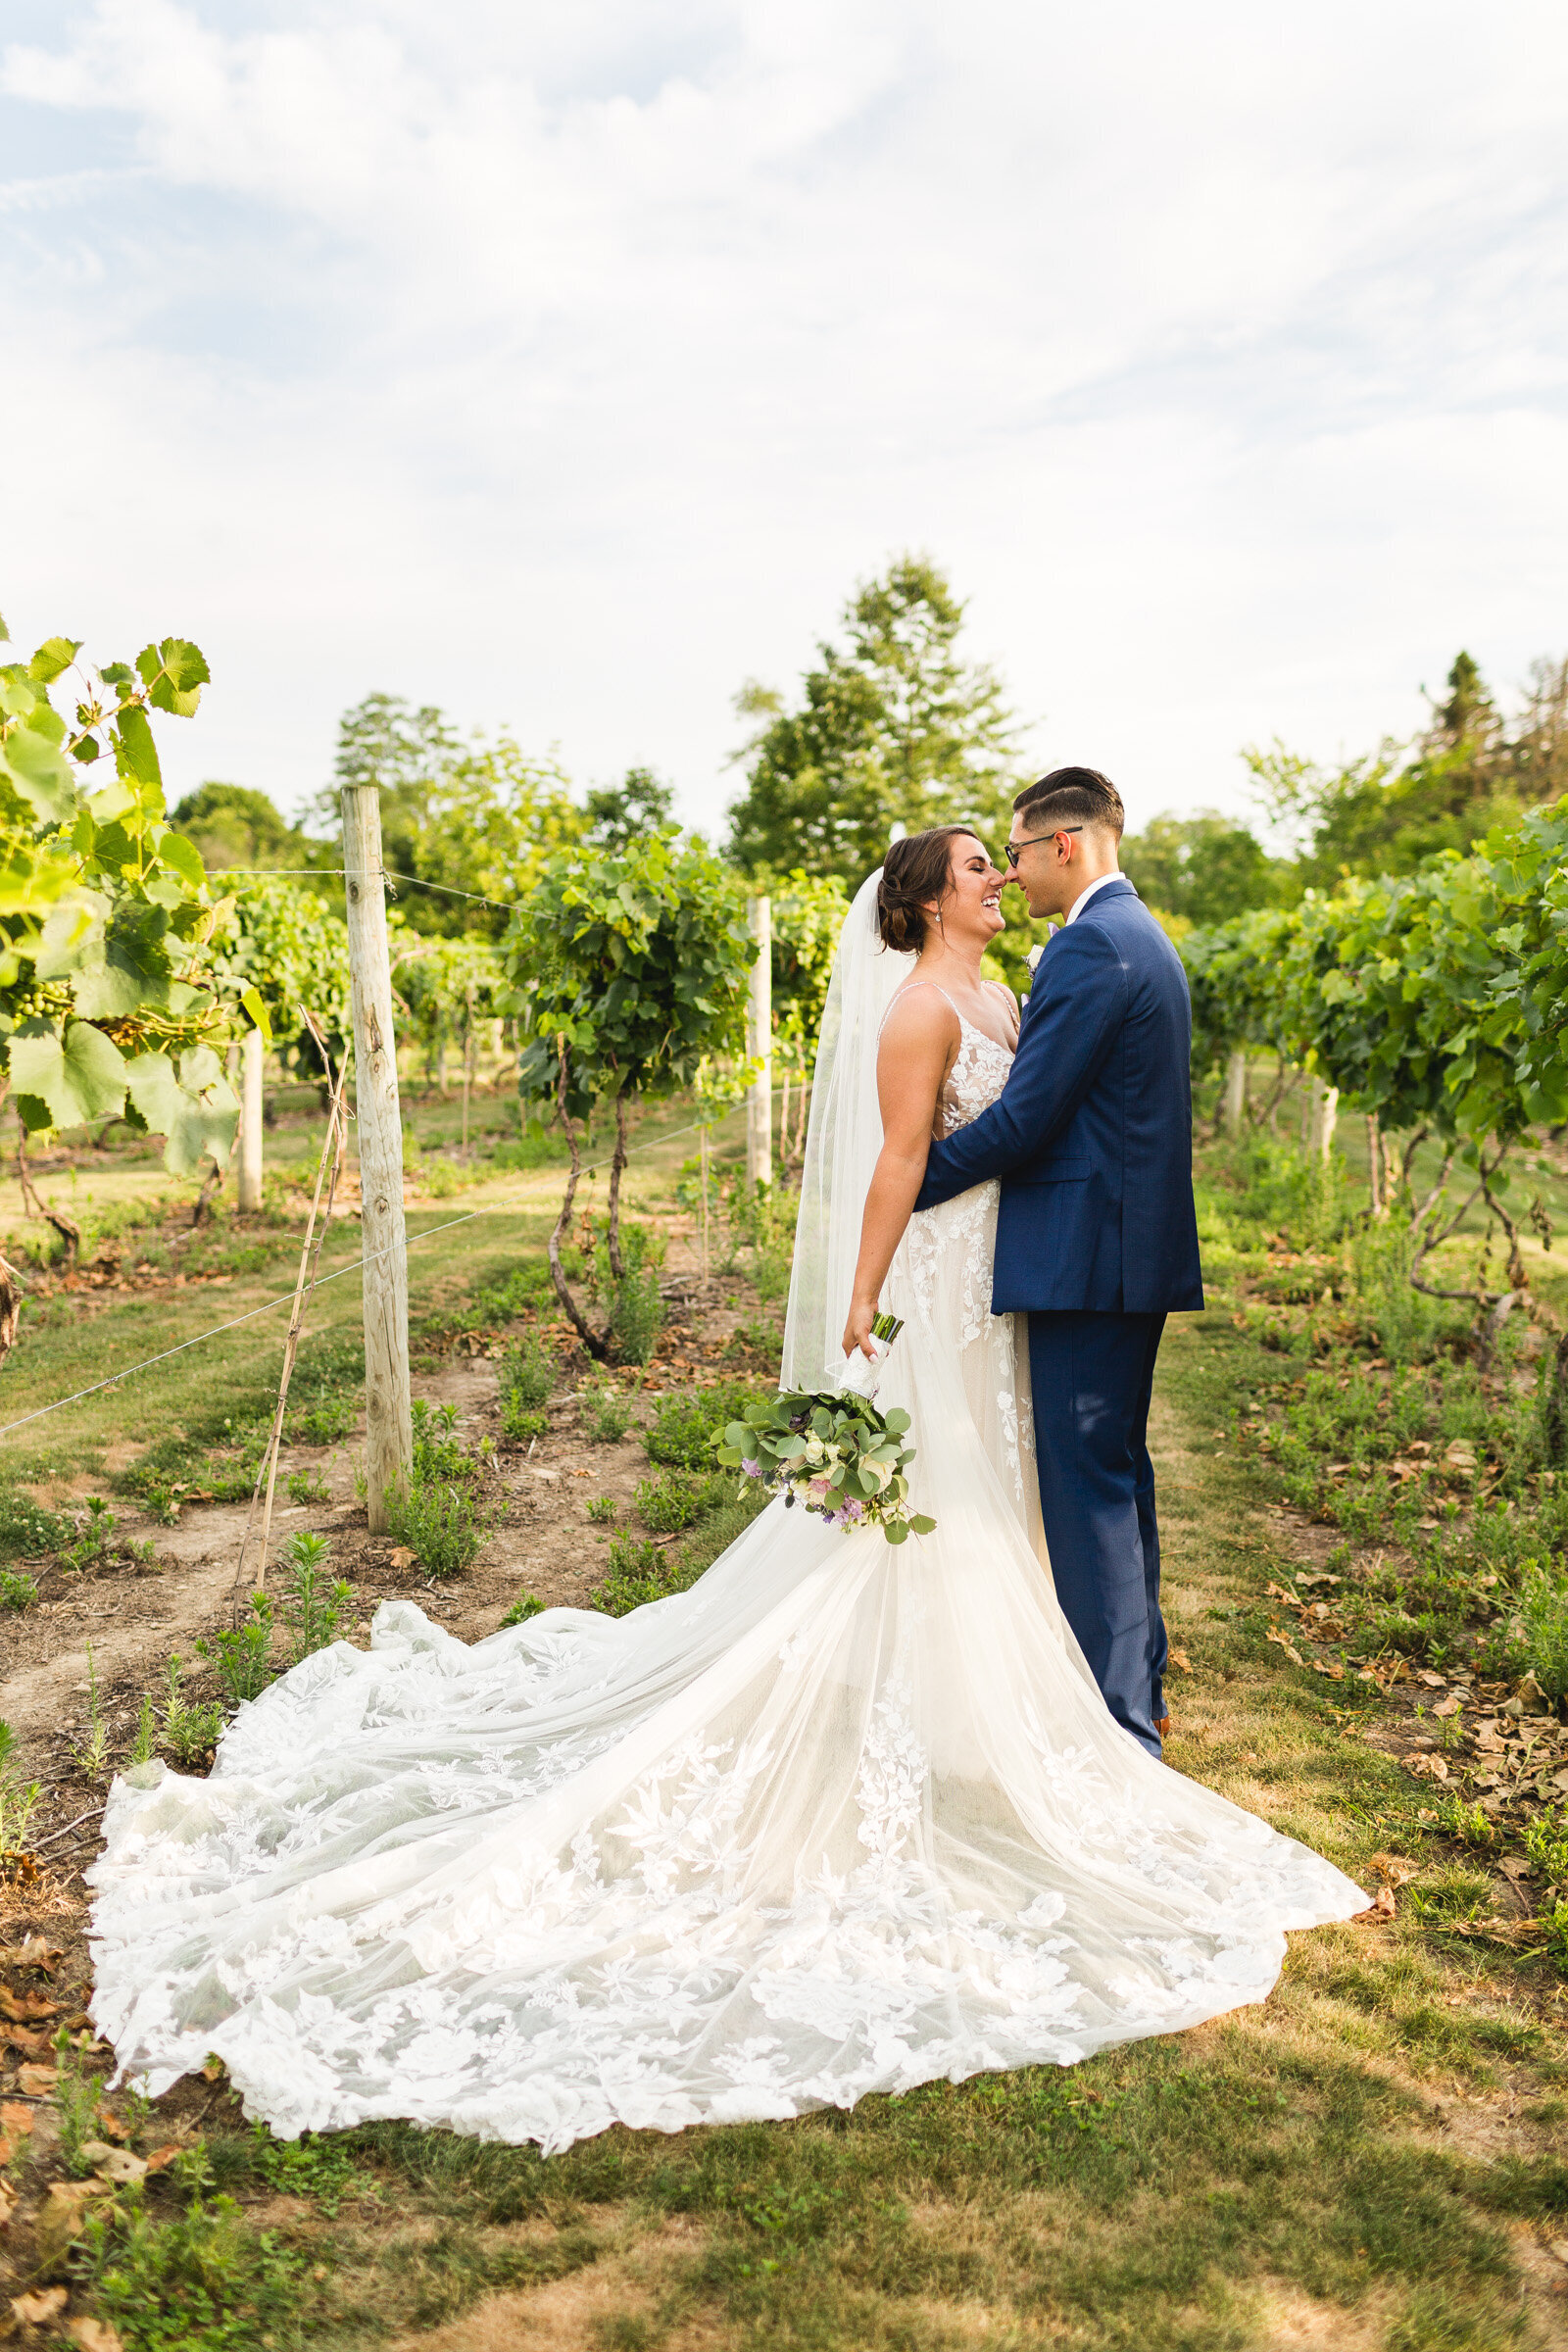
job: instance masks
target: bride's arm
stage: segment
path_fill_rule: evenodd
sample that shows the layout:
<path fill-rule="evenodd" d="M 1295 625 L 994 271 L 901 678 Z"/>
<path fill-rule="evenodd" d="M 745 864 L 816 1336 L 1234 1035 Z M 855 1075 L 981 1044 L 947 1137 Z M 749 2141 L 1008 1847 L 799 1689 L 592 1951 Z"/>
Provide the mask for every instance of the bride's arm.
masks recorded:
<path fill-rule="evenodd" d="M 858 1347 L 871 1356 L 870 1328 L 883 1283 L 909 1217 L 924 1175 L 939 1097 L 960 1043 L 959 1024 L 951 1006 L 934 988 L 910 990 L 894 1007 L 882 1035 L 876 1065 L 884 1141 L 866 1197 L 853 1297 L 843 1342 L 846 1356 Z"/>

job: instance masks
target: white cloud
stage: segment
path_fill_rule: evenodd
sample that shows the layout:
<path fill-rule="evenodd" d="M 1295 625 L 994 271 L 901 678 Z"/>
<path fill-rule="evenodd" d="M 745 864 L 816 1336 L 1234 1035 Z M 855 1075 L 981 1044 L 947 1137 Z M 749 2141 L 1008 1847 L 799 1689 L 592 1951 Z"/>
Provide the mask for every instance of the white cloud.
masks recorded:
<path fill-rule="evenodd" d="M 12 443 L 34 458 L 11 515 L 8 616 L 16 630 L 69 626 L 118 646 L 172 625 L 206 644 L 218 682 L 177 756 L 182 776 L 226 772 L 295 798 L 325 778 L 336 710 L 375 684 L 514 725 L 586 774 L 648 759 L 678 777 L 691 814 L 717 814 L 733 687 L 751 670 L 788 681 L 851 586 L 898 546 L 929 546 L 971 596 L 975 647 L 999 659 L 1047 757 L 1092 757 L 1121 777 L 1133 810 L 1235 795 L 1239 743 L 1279 731 L 1324 754 L 1406 724 L 1461 640 L 1506 680 L 1561 639 L 1565 468 L 1559 17 L 1540 6 L 1324 8 L 1292 20 L 1205 0 L 1179 15 L 1131 0 L 1093 12 L 976 0 L 964 11 L 865 0 L 547 11 L 474 1 L 439 20 L 408 0 L 225 6 L 106 0 L 5 53 L 0 100 L 30 160 L 8 190 L 7 291 L 29 344 L 4 394 Z"/>

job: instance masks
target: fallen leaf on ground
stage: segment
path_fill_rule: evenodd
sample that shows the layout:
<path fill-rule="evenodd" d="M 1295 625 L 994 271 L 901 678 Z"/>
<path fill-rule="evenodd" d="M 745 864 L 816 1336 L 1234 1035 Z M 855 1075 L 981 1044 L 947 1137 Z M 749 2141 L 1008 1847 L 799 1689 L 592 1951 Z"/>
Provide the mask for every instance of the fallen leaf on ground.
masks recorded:
<path fill-rule="evenodd" d="M 126 2148 L 108 2148 L 101 2157 L 94 2160 L 94 2170 L 99 2179 L 118 2184 L 125 2183 L 143 2179 L 150 2170 L 146 2161 Z"/>
<path fill-rule="evenodd" d="M 9 2138 L 24 2136 L 32 2132 L 36 2110 L 18 2101 L 7 2101 L 0 2105 L 0 2128 Z"/>
<path fill-rule="evenodd" d="M 149 2175 L 158 2173 L 168 2168 L 182 2151 L 179 2143 L 169 2143 L 151 2152 L 146 2161 L 146 2170 Z"/>
<path fill-rule="evenodd" d="M 5 2180 L 0 2180 L 0 2230 L 8 2227 L 17 2203 L 17 2193 Z M 9 2153 L 3 2161 L 10 2162 Z"/>
<path fill-rule="evenodd" d="M 1396 1900 L 1393 1887 L 1386 1885 L 1379 1888 L 1372 1905 L 1352 1916 L 1351 1924 L 1381 1925 L 1391 1923 L 1396 1915 Z"/>
<path fill-rule="evenodd" d="M 19 2024 L 50 2018 L 59 2015 L 61 2004 L 40 1991 L 28 1990 L 17 1992 L 6 1986 L 0 1986 L 0 2018 Z"/>
<path fill-rule="evenodd" d="M 29 2056 L 40 2057 L 50 2046 L 49 2038 L 41 2032 L 7 2024 L 0 2028 L 0 2043 Z"/>
<path fill-rule="evenodd" d="M 42 2064 L 24 2064 L 19 2070 L 19 2086 L 24 2098 L 41 2099 L 52 2095 L 58 2084 L 58 2070 L 53 2066 Z"/>
<path fill-rule="evenodd" d="M 1386 1852 L 1377 1852 L 1371 1857 L 1370 1869 L 1396 1888 L 1416 1877 L 1417 1865 L 1402 1857 Z"/>
<path fill-rule="evenodd" d="M 1189 1674 L 1193 1672 L 1191 1663 L 1184 1649 L 1178 1646 L 1173 1645 L 1168 1648 L 1168 1660 L 1181 1671 Z"/>
<path fill-rule="evenodd" d="M 66 2308 L 69 2301 L 69 2290 L 61 2285 L 22 2294 L 12 2299 L 11 2308 L 19 2321 L 33 2326 L 44 2325 L 59 2316 Z"/>
<path fill-rule="evenodd" d="M 396 1570 L 404 1570 L 414 1565 L 417 1555 L 411 1546 L 401 1545 L 393 1549 L 390 1556 L 390 1565 Z"/>
<path fill-rule="evenodd" d="M 66 2254 L 81 2233 L 88 2204 L 106 2195 L 104 2184 L 96 2180 L 56 2182 L 51 2186 L 35 2225 L 34 2248 L 38 2267 L 46 2272 L 63 2263 Z M 58 2308 L 64 2308 L 64 2291 Z"/>
<path fill-rule="evenodd" d="M 1445 1781 L 1448 1778 L 1448 1765 L 1442 1756 L 1435 1754 L 1416 1754 L 1407 1756 L 1403 1759 L 1406 1770 L 1416 1777 L 1422 1777 Z"/>
<path fill-rule="evenodd" d="M 123 2352 L 122 2339 L 113 2326 L 106 2322 L 84 2315 L 71 2321 L 67 2330 L 69 2338 L 80 2348 L 80 2352 Z"/>
<path fill-rule="evenodd" d="M 52 1944 L 41 1935 L 29 1935 L 21 1945 L 3 1956 L 16 1965 L 34 1968 L 45 1973 L 53 1973 L 64 1953 L 64 1947 Z"/>

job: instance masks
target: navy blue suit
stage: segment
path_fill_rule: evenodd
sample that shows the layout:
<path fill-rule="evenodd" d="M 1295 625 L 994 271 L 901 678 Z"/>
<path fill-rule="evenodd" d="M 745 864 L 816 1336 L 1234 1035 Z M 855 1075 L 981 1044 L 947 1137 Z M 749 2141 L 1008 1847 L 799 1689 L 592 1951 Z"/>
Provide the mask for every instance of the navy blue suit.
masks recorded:
<path fill-rule="evenodd" d="M 1002 1179 L 992 1311 L 1027 1313 L 1043 1518 L 1057 1596 L 1115 1718 L 1157 1756 L 1166 1644 L 1158 1598 L 1159 1548 L 1147 1423 L 1154 1362 L 1165 1314 L 1203 1306 L 1191 1171 L 1190 1003 L 1184 970 L 1172 945 L 1123 876 L 1106 883 L 1046 946 L 1024 1009 L 1016 1060 L 1002 1098 L 975 1121 L 932 1148 L 916 1209 L 926 1209 L 988 1179 Z"/>

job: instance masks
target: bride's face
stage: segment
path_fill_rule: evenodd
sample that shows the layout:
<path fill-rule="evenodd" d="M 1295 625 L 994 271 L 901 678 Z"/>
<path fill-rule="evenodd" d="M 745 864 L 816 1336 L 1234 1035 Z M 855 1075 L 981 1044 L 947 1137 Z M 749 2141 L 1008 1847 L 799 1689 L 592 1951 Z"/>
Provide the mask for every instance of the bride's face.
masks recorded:
<path fill-rule="evenodd" d="M 949 886 L 940 906 L 942 932 L 950 943 L 976 939 L 985 944 L 1006 927 L 999 903 L 1004 877 L 977 837 L 958 834 L 950 843 Z M 934 916 L 940 911 L 934 902 L 928 910 Z"/>

